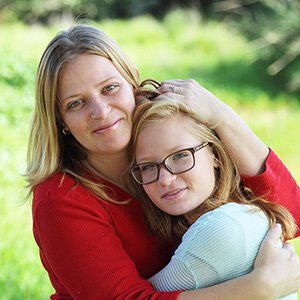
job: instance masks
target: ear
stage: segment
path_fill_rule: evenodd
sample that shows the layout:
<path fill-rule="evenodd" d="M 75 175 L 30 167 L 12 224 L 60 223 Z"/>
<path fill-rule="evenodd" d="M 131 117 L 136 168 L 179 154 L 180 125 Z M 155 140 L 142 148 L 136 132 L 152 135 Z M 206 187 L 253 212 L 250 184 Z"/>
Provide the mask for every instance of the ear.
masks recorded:
<path fill-rule="evenodd" d="M 68 130 L 68 126 L 62 121 L 61 122 L 61 127 L 66 130 Z"/>
<path fill-rule="evenodd" d="M 213 147 L 212 149 L 211 145 L 209 150 L 211 158 L 213 162 L 213 166 L 216 170 L 216 168 L 220 168 L 220 164 L 221 165 L 219 160 L 216 156 L 213 151 Z"/>
<path fill-rule="evenodd" d="M 213 148 L 210 144 L 208 147 L 208 154 L 210 158 L 213 163 L 213 167 L 215 168 L 219 168 L 220 164 L 219 165 L 219 160 L 217 158 L 214 153 Z"/>

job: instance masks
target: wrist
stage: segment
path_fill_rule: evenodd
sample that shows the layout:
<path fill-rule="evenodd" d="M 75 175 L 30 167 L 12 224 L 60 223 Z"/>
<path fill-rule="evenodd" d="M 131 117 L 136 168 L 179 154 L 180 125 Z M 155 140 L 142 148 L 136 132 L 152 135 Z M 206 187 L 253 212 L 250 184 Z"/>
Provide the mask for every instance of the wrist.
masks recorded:
<path fill-rule="evenodd" d="M 273 277 L 262 270 L 258 269 L 259 270 L 255 269 L 250 273 L 249 272 L 249 277 L 248 279 L 251 284 L 256 291 L 257 293 L 257 299 L 271 300 L 276 298 L 276 293 L 274 290 L 274 286 L 269 279 Z"/>
<path fill-rule="evenodd" d="M 216 131 L 221 133 L 222 131 L 229 130 L 233 128 L 242 121 L 238 114 L 236 113 L 234 109 L 227 105 L 223 103 L 223 105 L 219 106 L 217 111 L 215 113 L 215 117 L 216 115 L 217 119 L 215 123 L 215 129 Z"/>

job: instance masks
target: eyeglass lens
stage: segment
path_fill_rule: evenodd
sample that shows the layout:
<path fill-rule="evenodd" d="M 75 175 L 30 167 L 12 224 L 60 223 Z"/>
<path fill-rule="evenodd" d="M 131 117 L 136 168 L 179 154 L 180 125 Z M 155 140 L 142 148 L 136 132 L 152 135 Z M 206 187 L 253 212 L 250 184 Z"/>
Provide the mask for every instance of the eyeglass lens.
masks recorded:
<path fill-rule="evenodd" d="M 165 158 L 165 160 L 161 164 L 149 163 L 141 164 L 136 168 L 134 169 L 133 173 L 135 178 L 141 183 L 145 184 L 150 183 L 157 180 L 159 176 L 159 172 L 161 165 L 165 166 L 167 170 L 174 174 L 182 173 L 192 168 L 194 164 L 194 157 L 190 149 L 185 149 L 187 150 L 182 150 L 172 154 Z"/>

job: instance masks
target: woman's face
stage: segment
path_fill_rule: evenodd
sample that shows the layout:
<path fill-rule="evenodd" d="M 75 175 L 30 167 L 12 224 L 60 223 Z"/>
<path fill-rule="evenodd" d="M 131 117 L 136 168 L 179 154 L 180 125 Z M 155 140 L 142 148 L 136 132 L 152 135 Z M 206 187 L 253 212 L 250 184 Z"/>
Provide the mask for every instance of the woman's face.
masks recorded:
<path fill-rule="evenodd" d="M 145 191 L 156 206 L 170 215 L 181 215 L 193 210 L 206 200 L 213 192 L 215 185 L 214 160 L 214 156 L 209 146 L 207 146 L 194 153 L 195 159 L 195 166 L 188 171 L 180 174 L 172 174 L 163 166 L 161 166 L 158 180 L 152 183 L 143 186 Z M 148 162 L 160 163 L 169 155 L 179 150 L 197 146 L 203 142 L 193 134 L 189 124 L 190 121 L 185 118 L 175 116 L 164 120 L 160 120 L 145 127 L 139 135 L 135 152 L 137 164 Z"/>
<path fill-rule="evenodd" d="M 135 107 L 133 88 L 124 78 L 119 72 L 110 60 L 100 56 L 91 54 L 84 54 L 77 57 L 68 63 L 61 69 L 58 79 L 58 91 L 61 116 L 65 126 L 71 133 L 74 137 L 87 151 L 88 156 L 116 154 L 125 150 L 130 140 L 132 125 L 132 114 Z"/>

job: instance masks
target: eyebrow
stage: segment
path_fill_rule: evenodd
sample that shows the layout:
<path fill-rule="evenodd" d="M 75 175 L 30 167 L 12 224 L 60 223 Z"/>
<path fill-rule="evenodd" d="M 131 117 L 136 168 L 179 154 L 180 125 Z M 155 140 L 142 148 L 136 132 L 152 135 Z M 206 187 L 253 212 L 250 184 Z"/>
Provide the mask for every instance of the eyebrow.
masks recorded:
<path fill-rule="evenodd" d="M 168 156 L 177 152 L 183 150 L 193 147 L 194 146 L 186 146 L 181 145 L 174 147 L 168 150 L 169 153 L 162 158 L 164 159 Z M 143 158 L 139 160 L 140 162 L 138 164 L 150 162 L 153 163 L 151 162 L 155 163 L 159 161 L 156 161 L 152 159 L 150 161 L 147 156 L 145 157 L 141 157 Z M 161 158 L 159 162 L 161 162 L 162 160 Z"/>
<path fill-rule="evenodd" d="M 119 77 L 114 76 L 110 76 L 112 77 L 109 77 L 101 81 L 96 85 L 97 87 L 113 79 L 117 79 Z M 70 95 L 66 97 L 63 99 L 61 99 L 61 102 L 63 102 L 71 98 L 78 98 L 76 97 L 80 96 L 80 94 L 72 94 L 74 95 Z"/>

